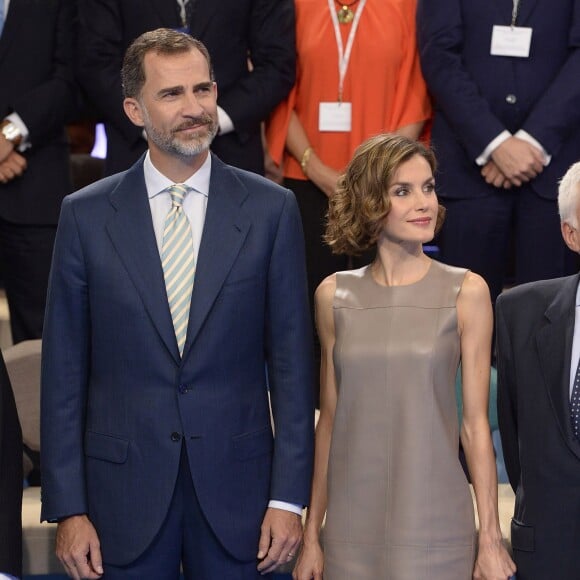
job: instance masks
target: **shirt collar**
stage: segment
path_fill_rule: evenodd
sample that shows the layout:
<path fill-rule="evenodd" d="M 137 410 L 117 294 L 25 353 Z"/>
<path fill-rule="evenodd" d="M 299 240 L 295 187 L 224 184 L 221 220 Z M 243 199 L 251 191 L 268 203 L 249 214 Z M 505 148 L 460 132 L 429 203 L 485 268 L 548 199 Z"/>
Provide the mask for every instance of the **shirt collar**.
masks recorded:
<path fill-rule="evenodd" d="M 151 199 L 175 183 L 161 173 L 153 164 L 151 160 L 149 151 L 147 151 L 143 165 L 144 175 L 148 198 Z M 211 154 L 208 154 L 202 166 L 189 178 L 183 183 L 208 198 L 211 172 Z"/>

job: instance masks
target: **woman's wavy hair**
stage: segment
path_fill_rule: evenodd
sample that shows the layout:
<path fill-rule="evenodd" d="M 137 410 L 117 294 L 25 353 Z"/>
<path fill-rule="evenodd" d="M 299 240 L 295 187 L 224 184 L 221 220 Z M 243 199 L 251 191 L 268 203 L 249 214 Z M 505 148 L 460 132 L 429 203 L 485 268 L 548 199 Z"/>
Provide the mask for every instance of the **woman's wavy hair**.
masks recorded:
<path fill-rule="evenodd" d="M 330 197 L 329 202 L 325 240 L 335 254 L 359 255 L 376 243 L 384 221 L 390 210 L 390 201 L 387 190 L 396 172 L 401 165 L 417 155 L 423 157 L 429 164 L 434 174 L 436 169 L 436 160 L 433 151 L 417 141 L 395 134 L 381 134 L 367 140 L 357 148 L 352 159 L 338 181 L 336 193 Z M 435 233 L 439 231 L 443 223 L 445 212 L 443 206 L 439 205 Z"/>

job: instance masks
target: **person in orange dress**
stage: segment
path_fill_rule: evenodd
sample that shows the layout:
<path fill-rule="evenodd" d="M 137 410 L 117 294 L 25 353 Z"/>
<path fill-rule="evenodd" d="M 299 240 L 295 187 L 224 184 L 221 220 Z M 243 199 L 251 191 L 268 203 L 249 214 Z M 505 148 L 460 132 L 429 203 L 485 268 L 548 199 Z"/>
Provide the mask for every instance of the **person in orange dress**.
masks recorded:
<path fill-rule="evenodd" d="M 277 107 L 267 123 L 266 134 L 270 156 L 281 168 L 286 186 L 295 192 L 301 212 L 306 244 L 309 291 L 312 298 L 319 283 L 332 272 L 349 267 L 349 257 L 333 255 L 322 240 L 328 197 L 334 192 L 339 174 L 346 166 L 357 146 L 370 136 L 387 132 L 395 132 L 414 139 L 418 138 L 431 110 L 426 88 L 421 72 L 417 52 L 415 26 L 416 0 L 353 0 L 338 3 L 334 0 L 295 0 L 296 15 L 297 75 L 296 83 L 288 98 Z"/>

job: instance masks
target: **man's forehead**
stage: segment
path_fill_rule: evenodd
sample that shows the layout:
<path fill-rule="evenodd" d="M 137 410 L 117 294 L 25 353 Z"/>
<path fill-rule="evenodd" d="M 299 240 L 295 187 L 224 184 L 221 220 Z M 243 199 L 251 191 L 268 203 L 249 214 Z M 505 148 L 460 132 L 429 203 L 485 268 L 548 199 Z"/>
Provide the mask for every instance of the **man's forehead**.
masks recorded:
<path fill-rule="evenodd" d="M 144 58 L 144 67 L 145 77 L 147 78 L 147 73 L 159 76 L 166 77 L 186 71 L 194 71 L 207 74 L 209 80 L 209 67 L 207 61 L 202 53 L 193 47 L 188 51 L 173 53 L 164 53 L 153 51 L 148 52 Z"/>

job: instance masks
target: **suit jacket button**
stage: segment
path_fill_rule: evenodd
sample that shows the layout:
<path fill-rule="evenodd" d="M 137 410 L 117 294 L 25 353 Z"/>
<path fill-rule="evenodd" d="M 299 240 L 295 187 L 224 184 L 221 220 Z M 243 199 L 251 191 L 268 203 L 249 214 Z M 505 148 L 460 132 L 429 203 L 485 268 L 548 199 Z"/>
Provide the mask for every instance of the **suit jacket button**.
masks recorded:
<path fill-rule="evenodd" d="M 181 434 L 177 432 L 173 432 L 171 435 L 171 439 L 173 442 L 177 442 L 180 441 L 181 437 Z"/>
<path fill-rule="evenodd" d="M 506 97 L 506 102 L 509 104 L 515 104 L 517 101 L 517 97 L 513 94 L 508 94 Z"/>

